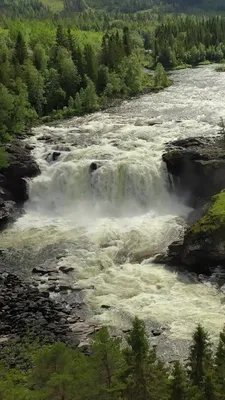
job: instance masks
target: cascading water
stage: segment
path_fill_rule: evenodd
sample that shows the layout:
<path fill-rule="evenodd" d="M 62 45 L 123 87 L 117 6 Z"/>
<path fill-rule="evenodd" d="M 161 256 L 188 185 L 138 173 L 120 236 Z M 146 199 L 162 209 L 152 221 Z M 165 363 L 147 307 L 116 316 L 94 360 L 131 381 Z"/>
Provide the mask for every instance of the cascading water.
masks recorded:
<path fill-rule="evenodd" d="M 8 247 L 23 252 L 24 247 L 29 245 L 29 252 L 36 252 L 54 244 L 65 250 L 62 257 L 58 257 L 57 266 L 74 267 L 73 282 L 74 287 L 83 289 L 89 310 L 89 321 L 126 328 L 132 316 L 137 315 L 146 320 L 168 325 L 171 337 L 183 339 L 189 338 L 196 323 L 200 322 L 215 336 L 225 321 L 224 295 L 209 283 L 201 284 L 184 274 L 178 274 L 166 268 L 152 263 L 152 257 L 162 251 L 182 234 L 184 227 L 183 218 L 189 210 L 168 192 L 167 174 L 161 161 L 166 142 L 182 137 L 212 134 L 217 131 L 220 117 L 225 114 L 225 75 L 215 73 L 215 66 L 192 70 L 180 71 L 173 74 L 175 84 L 163 92 L 135 99 L 107 112 L 100 112 L 92 115 L 63 122 L 54 127 L 39 127 L 35 129 L 36 136 L 29 140 L 35 145 L 34 154 L 40 165 L 42 174 L 30 182 L 30 200 L 26 206 L 26 212 L 15 225 L 3 233 L 1 239 L 1 248 Z M 51 161 L 52 151 L 60 151 L 55 162 Z"/>

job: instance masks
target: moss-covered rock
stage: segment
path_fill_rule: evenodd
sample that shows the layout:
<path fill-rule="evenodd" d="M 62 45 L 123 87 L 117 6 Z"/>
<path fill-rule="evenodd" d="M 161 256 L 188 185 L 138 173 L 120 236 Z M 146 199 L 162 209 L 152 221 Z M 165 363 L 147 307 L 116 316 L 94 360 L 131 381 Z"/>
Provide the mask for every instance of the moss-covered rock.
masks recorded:
<path fill-rule="evenodd" d="M 185 235 L 183 244 L 177 248 L 180 253 L 175 255 L 183 265 L 188 266 L 195 271 L 201 273 L 207 272 L 213 267 L 220 265 L 225 265 L 225 189 L 212 198 L 211 202 L 204 208 L 203 216 L 188 229 Z M 171 246 L 171 252 L 173 249 Z"/>

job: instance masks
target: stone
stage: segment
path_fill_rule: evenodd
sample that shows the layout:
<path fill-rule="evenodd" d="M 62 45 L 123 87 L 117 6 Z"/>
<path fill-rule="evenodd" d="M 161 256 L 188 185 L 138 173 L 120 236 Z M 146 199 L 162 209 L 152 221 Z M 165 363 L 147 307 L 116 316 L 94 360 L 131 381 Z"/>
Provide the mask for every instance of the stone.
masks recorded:
<path fill-rule="evenodd" d="M 64 273 L 67 274 L 74 271 L 74 268 L 72 267 L 61 266 L 60 268 L 59 266 L 59 270 Z"/>
<path fill-rule="evenodd" d="M 187 205 L 195 208 L 200 207 L 208 201 L 213 196 L 225 188 L 225 153 L 224 140 L 217 136 L 212 138 L 201 137 L 184 139 L 167 144 L 167 149 L 163 156 L 163 160 L 166 164 L 170 182 L 171 190 L 175 190 L 176 194 L 186 200 Z"/>
<path fill-rule="evenodd" d="M 34 267 L 32 271 L 33 274 L 48 275 L 52 273 L 57 273 L 59 272 L 55 269 L 46 267 L 47 266 L 40 266 L 38 267 Z"/>
<path fill-rule="evenodd" d="M 5 224 L 9 222 L 9 221 L 13 221 L 16 217 L 18 213 L 18 211 L 16 203 L 13 201 L 0 201 L 0 227 L 1 229 L 4 228 Z"/>
<path fill-rule="evenodd" d="M 215 196 L 214 196 L 204 209 L 202 217 L 189 227 L 185 233 L 183 242 L 173 243 L 169 246 L 168 255 L 178 264 L 180 263 L 189 269 L 199 274 L 207 274 L 211 273 L 212 269 L 219 265 L 225 268 L 225 189 Z"/>
<path fill-rule="evenodd" d="M 62 153 L 58 151 L 54 151 L 52 155 L 52 160 L 55 161 L 58 159 L 61 154 Z"/>
<path fill-rule="evenodd" d="M 5 168 L 1 168 L 0 172 L 6 179 L 6 187 L 12 195 L 12 200 L 16 202 L 22 202 L 27 200 L 28 196 L 26 178 L 31 178 L 37 176 L 40 172 L 39 167 L 34 159 L 31 155 L 31 152 L 22 142 L 15 140 L 6 147 L 8 158 L 8 166 Z"/>
<path fill-rule="evenodd" d="M 98 168 L 98 164 L 96 162 L 92 162 L 89 167 L 89 172 L 91 173 L 97 170 Z"/>

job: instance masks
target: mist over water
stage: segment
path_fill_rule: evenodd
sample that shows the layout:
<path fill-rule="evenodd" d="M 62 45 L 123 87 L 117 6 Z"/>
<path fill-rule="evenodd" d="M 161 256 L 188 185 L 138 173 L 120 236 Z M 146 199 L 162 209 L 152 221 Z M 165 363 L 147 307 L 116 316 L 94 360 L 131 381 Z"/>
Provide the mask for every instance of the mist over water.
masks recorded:
<path fill-rule="evenodd" d="M 225 323 L 224 295 L 209 283 L 198 283 L 187 275 L 179 275 L 163 266 L 152 264 L 152 257 L 165 250 L 170 243 L 180 237 L 184 229 L 183 217 L 190 211 L 183 203 L 168 192 L 168 176 L 161 159 L 166 143 L 175 139 L 216 134 L 221 116 L 225 116 L 225 74 L 215 73 L 215 65 L 191 70 L 178 71 L 172 74 L 175 84 L 162 92 L 125 102 L 120 106 L 111 110 L 61 122 L 55 126 L 42 126 L 35 129 L 36 136 L 28 140 L 35 145 L 34 153 L 43 173 L 30 182 L 30 199 L 26 206 L 26 212 L 14 225 L 1 235 L 1 247 L 21 249 L 28 244 L 36 250 L 51 244 L 62 243 L 66 251 L 63 257 L 57 261 L 57 266 L 72 266 L 74 270 L 71 280 L 75 288 L 82 288 L 90 311 L 89 316 L 91 322 L 126 328 L 132 316 L 137 315 L 147 321 L 155 321 L 168 327 L 172 338 L 189 339 L 195 324 L 200 322 L 215 336 Z M 57 161 L 52 162 L 51 154 L 58 149 L 61 153 Z M 98 168 L 90 173 L 90 164 L 94 162 Z M 141 262 L 141 254 L 148 254 L 147 259 Z M 48 141 L 38 140 L 45 135 Z M 111 307 L 102 309 L 102 305 Z"/>

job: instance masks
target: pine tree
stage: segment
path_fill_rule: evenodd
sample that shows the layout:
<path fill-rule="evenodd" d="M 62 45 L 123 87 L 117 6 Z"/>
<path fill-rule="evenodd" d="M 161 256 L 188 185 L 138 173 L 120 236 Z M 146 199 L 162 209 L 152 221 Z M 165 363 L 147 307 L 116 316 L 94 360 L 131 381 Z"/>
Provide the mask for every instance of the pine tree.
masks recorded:
<path fill-rule="evenodd" d="M 119 378 L 124 367 L 124 360 L 120 349 L 121 341 L 119 338 L 111 338 L 107 329 L 108 328 L 103 328 L 96 334 L 94 342 L 92 346 L 92 358 L 97 375 L 97 379 L 101 388 L 101 392 L 111 394 L 110 398 L 117 400 L 120 395 L 121 391 L 124 391 L 124 386 Z"/>
<path fill-rule="evenodd" d="M 82 104 L 79 92 L 77 92 L 75 98 L 75 102 L 74 104 L 76 112 L 78 115 L 82 113 Z"/>
<path fill-rule="evenodd" d="M 22 65 L 24 64 L 26 59 L 27 59 L 27 54 L 28 56 L 26 44 L 21 32 L 18 32 L 15 48 L 15 61 Z"/>
<path fill-rule="evenodd" d="M 188 387 L 186 374 L 180 363 L 177 360 L 174 365 L 172 374 L 172 378 L 171 378 L 169 383 L 170 391 L 170 400 L 187 400 L 187 391 Z"/>
<path fill-rule="evenodd" d="M 86 88 L 82 91 L 82 95 L 80 91 L 80 95 L 82 106 L 83 107 L 85 111 L 90 112 L 97 110 L 99 107 L 98 95 L 97 97 L 95 86 L 93 82 L 90 78 L 86 76 Z"/>
<path fill-rule="evenodd" d="M 98 72 L 97 86 L 97 90 L 100 95 L 105 89 L 109 80 L 109 72 L 108 67 L 107 67 L 104 65 L 100 65 Z"/>
<path fill-rule="evenodd" d="M 218 388 L 219 392 L 225 394 L 225 328 L 225 326 L 223 330 L 220 334 L 219 342 L 217 348 L 215 358 L 215 369 L 216 381 Z M 224 397 L 225 399 L 225 395 L 224 394 Z"/>
<path fill-rule="evenodd" d="M 155 70 L 154 79 L 154 86 L 157 88 L 163 87 L 167 87 L 169 84 L 169 80 L 166 72 L 162 64 L 160 63 L 158 63 Z"/>
<path fill-rule="evenodd" d="M 89 45 L 86 45 L 84 50 L 85 64 L 86 68 L 85 69 L 86 75 L 94 82 L 96 82 L 98 73 L 97 70 L 97 62 L 95 54 L 92 46 L 88 44 Z"/>
<path fill-rule="evenodd" d="M 193 385 L 201 388 L 203 386 L 204 380 L 206 376 L 207 371 L 210 369 L 212 361 L 212 346 L 207 333 L 201 325 L 198 325 L 193 335 L 192 344 L 190 350 L 189 362 L 190 370 L 190 378 Z"/>
<path fill-rule="evenodd" d="M 132 46 L 131 41 L 130 32 L 128 27 L 124 27 L 123 32 L 123 42 L 125 55 L 128 56 L 131 54 L 132 50 Z"/>
<path fill-rule="evenodd" d="M 132 329 L 127 338 L 127 342 L 130 347 L 125 349 L 124 353 L 127 366 L 123 376 L 124 381 L 126 384 L 125 397 L 131 400 L 149 400 L 150 397 L 148 380 L 149 378 L 149 372 L 148 368 L 149 360 L 149 355 L 150 351 L 146 332 L 144 323 L 136 317 L 133 322 Z M 152 359 L 152 363 L 157 359 L 154 353 L 151 354 Z"/>

